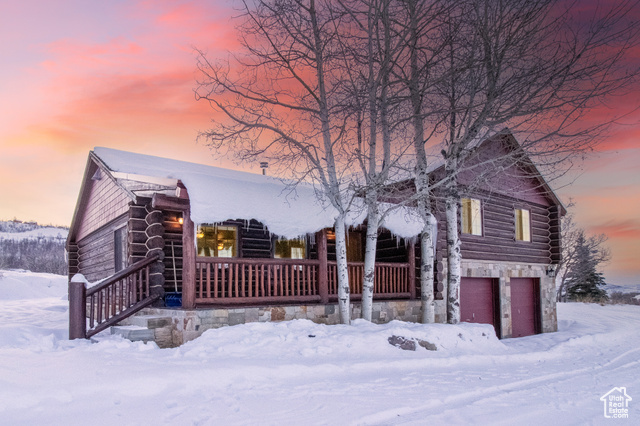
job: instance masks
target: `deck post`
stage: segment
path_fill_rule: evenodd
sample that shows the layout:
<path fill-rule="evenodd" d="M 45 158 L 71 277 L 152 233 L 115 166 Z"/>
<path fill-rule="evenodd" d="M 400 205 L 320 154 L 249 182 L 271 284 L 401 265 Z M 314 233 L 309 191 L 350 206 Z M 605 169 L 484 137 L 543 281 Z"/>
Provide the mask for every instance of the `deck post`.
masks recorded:
<path fill-rule="evenodd" d="M 76 274 L 71 280 L 69 284 L 69 340 L 73 339 L 86 338 L 86 279 L 81 274 Z"/>
<path fill-rule="evenodd" d="M 327 249 L 327 230 L 324 229 L 316 233 L 317 253 L 319 262 L 318 271 L 318 292 L 320 296 L 322 304 L 327 304 L 329 300 L 328 289 L 328 272 Z"/>
<path fill-rule="evenodd" d="M 196 290 L 195 279 L 196 281 L 196 262 L 195 237 L 195 233 L 194 224 L 190 216 L 190 208 L 186 208 L 183 213 L 183 233 L 182 237 L 183 247 L 183 260 L 182 283 L 182 307 L 186 309 L 191 309 L 195 308 Z"/>
<path fill-rule="evenodd" d="M 408 248 L 407 258 L 408 264 L 408 274 L 410 298 L 413 300 L 416 299 L 416 270 L 415 247 L 415 241 L 411 241 Z"/>

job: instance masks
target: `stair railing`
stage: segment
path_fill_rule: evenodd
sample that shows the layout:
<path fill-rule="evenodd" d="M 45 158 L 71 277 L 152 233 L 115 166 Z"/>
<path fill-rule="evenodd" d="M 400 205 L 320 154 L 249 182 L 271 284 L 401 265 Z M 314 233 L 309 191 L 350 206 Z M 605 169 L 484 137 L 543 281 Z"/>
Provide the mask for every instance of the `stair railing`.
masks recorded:
<path fill-rule="evenodd" d="M 96 285 L 87 289 L 85 278 L 79 274 L 73 277 L 69 285 L 69 339 L 88 338 L 112 326 L 134 314 L 159 299 L 159 295 L 151 295 L 149 289 L 149 266 L 158 260 L 159 256 L 157 254 L 141 260 L 108 278 Z"/>

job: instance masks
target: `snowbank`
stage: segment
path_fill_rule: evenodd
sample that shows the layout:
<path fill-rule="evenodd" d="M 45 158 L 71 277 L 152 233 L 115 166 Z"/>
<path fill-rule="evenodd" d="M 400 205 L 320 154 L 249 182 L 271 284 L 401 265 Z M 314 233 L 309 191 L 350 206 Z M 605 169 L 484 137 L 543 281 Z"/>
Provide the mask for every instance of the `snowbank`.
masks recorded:
<path fill-rule="evenodd" d="M 50 297 L 66 297 L 68 285 L 66 276 L 44 273 L 36 273 L 20 270 L 2 270 L 0 273 L 0 300 L 36 299 Z"/>
<path fill-rule="evenodd" d="M 205 425 L 372 424 L 600 424 L 606 422 L 600 397 L 615 387 L 625 387 L 631 398 L 628 424 L 636 423 L 640 416 L 640 360 L 640 307 L 628 305 L 606 306 L 573 303 L 558 305 L 559 332 L 498 341 L 486 325 L 425 325 L 394 322 L 380 326 L 357 320 L 353 326 L 324 326 L 301 320 L 276 323 L 255 323 L 207 331 L 199 338 L 176 349 L 159 349 L 156 345 L 130 342 L 102 332 L 92 341 L 81 340 L 67 341 L 66 278 L 23 272 L 5 272 L 0 293 L 13 296 L 0 298 L 0 415 L 4 424 L 20 425 L 199 424 Z M 430 341 L 438 350 L 404 351 L 387 343 L 391 335 Z"/>

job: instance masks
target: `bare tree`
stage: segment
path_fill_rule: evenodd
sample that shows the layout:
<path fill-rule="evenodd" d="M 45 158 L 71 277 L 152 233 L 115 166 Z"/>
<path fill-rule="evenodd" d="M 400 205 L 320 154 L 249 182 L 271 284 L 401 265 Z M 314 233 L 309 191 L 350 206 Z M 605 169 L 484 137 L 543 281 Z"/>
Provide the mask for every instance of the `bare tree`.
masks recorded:
<path fill-rule="evenodd" d="M 436 106 L 447 105 L 445 125 L 446 129 L 442 152 L 445 162 L 445 191 L 447 226 L 448 294 L 447 313 L 448 323 L 458 323 L 460 318 L 459 297 L 461 255 L 458 225 L 458 212 L 460 208 L 460 188 L 457 177 L 477 143 L 507 127 L 521 140 L 521 148 L 510 154 L 519 158 L 532 157 L 548 171 L 559 170 L 563 162 L 592 148 L 597 136 L 602 135 L 607 123 L 583 122 L 584 115 L 607 98 L 620 93 L 637 77 L 638 71 L 625 60 L 630 49 L 638 44 L 640 30 L 627 18 L 638 2 L 622 1 L 606 8 L 598 8 L 591 14 L 573 13 L 572 6 L 553 0 L 520 0 L 512 1 L 471 0 L 457 2 L 444 27 L 448 46 L 440 64 L 443 78 L 438 79 L 439 91 L 431 98 Z"/>
<path fill-rule="evenodd" d="M 405 114 L 408 125 L 411 130 L 414 161 L 413 178 L 416 191 L 415 200 L 416 206 L 424 225 L 420 237 L 421 254 L 420 277 L 422 323 L 435 323 L 434 273 L 433 268 L 435 256 L 435 236 L 434 231 L 436 224 L 431 202 L 432 194 L 429 172 L 429 163 L 426 151 L 429 142 L 438 128 L 438 123 L 431 122 L 443 112 L 428 102 L 438 79 L 443 77 L 435 71 L 442 54 L 442 50 L 446 45 L 440 29 L 444 19 L 450 12 L 450 6 L 441 1 L 426 2 L 418 0 L 401 0 L 402 13 L 398 16 L 399 35 L 405 48 L 404 53 L 394 70 L 398 83 L 404 89 Z"/>
<path fill-rule="evenodd" d="M 243 54 L 231 56 L 228 60 L 212 62 L 200 50 L 198 67 L 202 77 L 195 97 L 206 101 L 226 119 L 214 123 L 214 127 L 203 135 L 219 153 L 227 149 L 243 161 L 257 158 L 270 159 L 299 180 L 311 179 L 318 184 L 320 196 L 328 201 L 337 211 L 335 227 L 338 274 L 338 296 L 341 323 L 350 323 L 350 300 L 348 272 L 346 258 L 346 219 L 351 207 L 354 194 L 344 173 L 351 158 L 345 130 L 348 115 L 344 107 L 343 63 L 339 59 L 335 29 L 340 27 L 343 16 L 333 11 L 331 2 L 312 0 L 259 0 L 254 3 L 243 3 L 243 24 L 239 29 Z"/>
<path fill-rule="evenodd" d="M 343 50 L 345 78 L 349 92 L 349 107 L 352 112 L 351 126 L 353 130 L 356 156 L 362 178 L 358 190 L 364 201 L 367 211 L 366 240 L 362 289 L 362 318 L 371 320 L 374 289 L 376 250 L 379 229 L 384 219 L 395 207 L 380 203 L 380 199 L 385 197 L 388 183 L 392 181 L 397 171 L 403 166 L 408 145 L 398 112 L 399 104 L 399 91 L 392 80 L 394 67 L 404 52 L 404 40 L 396 34 L 400 29 L 394 19 L 399 12 L 397 2 L 390 0 L 353 0 L 340 2 L 343 12 L 350 17 L 350 26 L 336 30 L 340 33 L 339 42 Z"/>

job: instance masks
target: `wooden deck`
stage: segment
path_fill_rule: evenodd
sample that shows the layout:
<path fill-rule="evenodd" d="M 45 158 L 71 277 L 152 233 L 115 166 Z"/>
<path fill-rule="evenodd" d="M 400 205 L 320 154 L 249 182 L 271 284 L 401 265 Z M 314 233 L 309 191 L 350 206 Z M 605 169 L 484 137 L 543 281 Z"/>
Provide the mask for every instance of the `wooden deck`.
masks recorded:
<path fill-rule="evenodd" d="M 273 303 L 326 303 L 330 300 L 337 300 L 337 263 L 328 261 L 324 268 L 320 260 L 270 259 L 252 259 L 196 257 L 196 266 L 195 301 L 198 306 L 204 305 L 219 304 L 225 305 Z M 415 273 L 409 263 L 376 263 L 374 297 L 381 299 L 400 298 L 412 298 L 415 294 Z M 364 263 L 358 262 L 348 264 L 351 296 L 355 301 L 361 298 Z"/>

